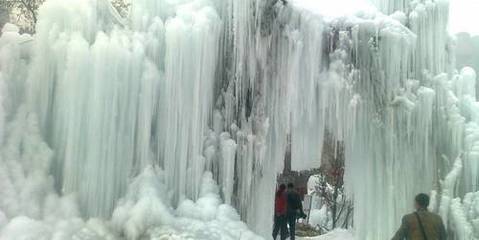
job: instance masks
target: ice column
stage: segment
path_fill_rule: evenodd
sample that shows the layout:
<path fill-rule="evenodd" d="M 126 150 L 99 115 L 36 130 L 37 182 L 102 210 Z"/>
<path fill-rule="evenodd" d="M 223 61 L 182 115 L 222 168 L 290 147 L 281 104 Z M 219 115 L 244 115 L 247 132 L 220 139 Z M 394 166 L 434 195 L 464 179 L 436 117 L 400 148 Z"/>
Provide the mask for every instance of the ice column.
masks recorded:
<path fill-rule="evenodd" d="M 322 49 L 323 30 L 325 25 L 321 17 L 283 5 L 281 1 L 232 1 L 226 2 L 222 5 L 225 29 L 222 39 L 223 54 L 220 63 L 226 70 L 219 75 L 220 97 L 218 102 L 223 120 L 223 131 L 229 132 L 237 144 L 235 175 L 239 182 L 233 191 L 235 196 L 233 202 L 238 208 L 243 217 L 251 227 L 266 236 L 270 234 L 273 197 L 277 174 L 283 170 L 284 160 L 290 141 L 293 158 L 293 168 L 299 170 L 305 169 L 319 165 L 324 126 L 321 113 L 325 109 L 317 106 L 322 102 L 320 94 L 321 75 L 323 54 Z"/>
<path fill-rule="evenodd" d="M 73 1 L 69 2 L 50 0 L 41 9 L 28 85 L 28 102 L 31 109 L 38 113 L 42 130 L 49 144 L 55 149 L 56 153 L 52 167 L 58 189 L 63 193 L 78 192 L 84 215 L 108 217 L 118 198 L 124 194 L 128 178 L 139 173 L 145 165 L 157 162 L 170 174 L 167 178 L 168 188 L 173 189 L 175 202 L 184 197 L 196 198 L 202 175 L 205 168 L 201 160 L 203 138 L 211 113 L 218 41 L 221 23 L 210 3 L 197 1 L 173 3 L 161 0 L 158 8 L 148 8 L 148 0 L 133 4 L 133 13 L 146 9 L 153 12 L 142 17 L 132 17 L 132 30 L 125 29 L 121 24 L 128 24 L 112 12 L 109 3 L 102 1 Z M 155 13 L 159 9 L 167 9 L 166 13 Z"/>

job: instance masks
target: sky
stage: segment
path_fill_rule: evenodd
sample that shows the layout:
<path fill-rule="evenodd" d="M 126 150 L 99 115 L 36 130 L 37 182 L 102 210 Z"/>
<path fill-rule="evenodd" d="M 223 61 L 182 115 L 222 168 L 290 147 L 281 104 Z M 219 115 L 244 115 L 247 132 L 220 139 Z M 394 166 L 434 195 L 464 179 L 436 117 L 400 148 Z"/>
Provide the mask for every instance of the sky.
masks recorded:
<path fill-rule="evenodd" d="M 449 30 L 452 34 L 460 32 L 468 32 L 472 35 L 479 35 L 479 0 L 450 0 L 450 23 Z"/>

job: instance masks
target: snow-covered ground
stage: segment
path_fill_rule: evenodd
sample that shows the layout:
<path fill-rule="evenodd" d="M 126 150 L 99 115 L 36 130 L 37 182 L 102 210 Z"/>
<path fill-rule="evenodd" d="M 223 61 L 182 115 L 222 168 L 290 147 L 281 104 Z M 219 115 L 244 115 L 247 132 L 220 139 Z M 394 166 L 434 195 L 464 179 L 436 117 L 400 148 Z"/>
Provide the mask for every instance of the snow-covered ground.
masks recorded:
<path fill-rule="evenodd" d="M 299 237 L 296 239 L 303 240 L 353 240 L 355 239 L 350 231 L 338 229 L 339 230 L 335 230 L 327 234 L 321 236 L 313 237 Z"/>

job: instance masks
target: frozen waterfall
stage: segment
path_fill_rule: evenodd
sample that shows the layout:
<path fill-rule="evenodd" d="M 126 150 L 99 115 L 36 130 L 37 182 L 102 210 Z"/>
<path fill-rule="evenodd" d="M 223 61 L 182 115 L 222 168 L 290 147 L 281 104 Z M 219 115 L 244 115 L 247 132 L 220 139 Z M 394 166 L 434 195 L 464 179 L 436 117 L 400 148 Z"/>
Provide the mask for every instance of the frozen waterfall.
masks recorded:
<path fill-rule="evenodd" d="M 356 239 L 390 239 L 403 214 L 411 210 L 413 196 L 419 192 L 432 192 L 434 197 L 433 210 L 441 214 L 456 239 L 479 239 L 479 105 L 475 93 L 476 75 L 472 68 L 454 69 L 454 40 L 447 34 L 448 0 L 359 0 L 350 5 L 348 1 L 290 0 L 286 5 L 276 0 L 133 0 L 128 19 L 123 19 L 106 0 L 47 0 L 39 9 L 39 19 L 34 36 L 20 34 L 18 28 L 10 24 L 4 26 L 0 40 L 0 239 L 256 239 L 269 237 L 272 226 L 273 200 L 277 176 L 283 169 L 285 156 L 290 150 L 293 170 L 304 170 L 320 167 L 323 141 L 326 131 L 345 144 L 346 182 L 349 195 L 354 201 L 354 226 Z"/>

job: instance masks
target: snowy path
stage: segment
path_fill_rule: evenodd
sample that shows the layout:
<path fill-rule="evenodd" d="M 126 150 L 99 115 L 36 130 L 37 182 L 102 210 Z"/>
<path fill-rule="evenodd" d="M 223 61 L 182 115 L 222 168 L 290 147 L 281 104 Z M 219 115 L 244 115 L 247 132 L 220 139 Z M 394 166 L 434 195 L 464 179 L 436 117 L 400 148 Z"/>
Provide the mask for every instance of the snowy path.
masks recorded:
<path fill-rule="evenodd" d="M 351 233 L 345 230 L 336 230 L 332 232 L 321 236 L 313 237 L 297 237 L 298 240 L 354 240 L 354 239 Z"/>

